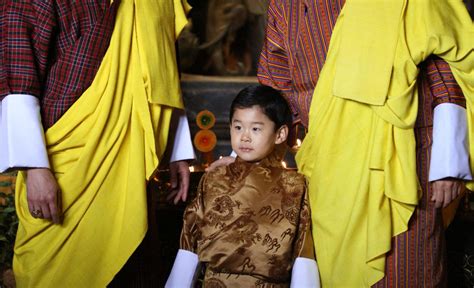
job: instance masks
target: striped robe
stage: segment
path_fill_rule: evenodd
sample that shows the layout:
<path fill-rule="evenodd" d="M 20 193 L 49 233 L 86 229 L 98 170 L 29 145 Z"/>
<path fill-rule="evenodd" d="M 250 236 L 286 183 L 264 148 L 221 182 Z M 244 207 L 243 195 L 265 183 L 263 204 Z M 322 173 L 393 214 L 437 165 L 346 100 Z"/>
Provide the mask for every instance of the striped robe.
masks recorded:
<path fill-rule="evenodd" d="M 460 88 L 456 84 L 448 66 L 443 60 L 432 57 L 422 64 L 419 82 L 419 111 L 415 129 L 417 144 L 417 171 L 423 191 L 423 196 L 409 224 L 409 230 L 392 240 L 392 249 L 387 256 L 385 277 L 373 286 L 378 287 L 433 287 L 446 286 L 446 258 L 444 237 L 440 210 L 436 210 L 433 203 L 429 199 L 431 192 L 428 176 L 432 139 L 432 128 L 433 108 L 440 103 L 453 103 L 464 106 L 465 101 Z M 272 0 L 269 5 L 267 33 L 260 59 L 258 76 L 261 83 L 271 86 L 282 91 L 290 103 L 296 121 L 307 127 L 309 110 L 313 91 L 326 58 L 333 27 L 344 4 L 344 0 Z"/>

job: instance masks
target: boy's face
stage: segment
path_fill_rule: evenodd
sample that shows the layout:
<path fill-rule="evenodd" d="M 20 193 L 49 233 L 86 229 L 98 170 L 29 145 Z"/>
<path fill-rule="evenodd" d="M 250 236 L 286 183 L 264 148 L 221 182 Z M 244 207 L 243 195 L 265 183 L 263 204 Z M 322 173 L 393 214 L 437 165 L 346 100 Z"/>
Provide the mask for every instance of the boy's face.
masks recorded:
<path fill-rule="evenodd" d="M 266 116 L 258 106 L 254 106 L 251 108 L 235 109 L 230 127 L 231 135 L 231 144 L 233 149 L 240 158 L 248 162 L 258 162 L 267 156 L 273 151 L 276 144 L 282 143 L 286 140 L 288 132 L 288 127 L 285 125 L 275 131 L 275 123 Z"/>

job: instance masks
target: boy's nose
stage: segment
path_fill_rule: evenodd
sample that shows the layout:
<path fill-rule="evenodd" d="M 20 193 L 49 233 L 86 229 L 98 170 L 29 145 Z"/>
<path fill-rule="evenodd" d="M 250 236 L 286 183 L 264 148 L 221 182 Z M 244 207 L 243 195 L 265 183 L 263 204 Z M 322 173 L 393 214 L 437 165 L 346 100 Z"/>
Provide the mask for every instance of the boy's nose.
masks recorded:
<path fill-rule="evenodd" d="M 248 134 L 249 133 L 243 133 L 241 137 L 241 141 L 246 142 L 250 142 L 251 140 L 251 139 Z"/>

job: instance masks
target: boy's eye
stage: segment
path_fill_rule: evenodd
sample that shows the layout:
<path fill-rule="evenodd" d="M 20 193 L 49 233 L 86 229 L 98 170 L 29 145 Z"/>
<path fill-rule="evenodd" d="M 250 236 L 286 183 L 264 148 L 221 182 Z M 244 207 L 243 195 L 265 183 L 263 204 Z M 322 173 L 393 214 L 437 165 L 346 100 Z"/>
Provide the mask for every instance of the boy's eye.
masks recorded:
<path fill-rule="evenodd" d="M 260 129 L 262 128 L 257 127 L 253 127 L 253 131 L 257 132 L 262 130 Z"/>
<path fill-rule="evenodd" d="M 234 128 L 236 130 L 241 130 L 241 126 L 237 125 L 235 125 Z"/>

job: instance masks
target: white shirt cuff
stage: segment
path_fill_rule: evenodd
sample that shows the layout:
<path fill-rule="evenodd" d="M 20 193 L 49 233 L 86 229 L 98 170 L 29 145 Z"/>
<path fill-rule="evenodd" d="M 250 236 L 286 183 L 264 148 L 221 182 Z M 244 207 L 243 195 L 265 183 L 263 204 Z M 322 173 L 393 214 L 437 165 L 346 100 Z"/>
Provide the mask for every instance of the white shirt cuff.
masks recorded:
<path fill-rule="evenodd" d="M 176 129 L 173 147 L 170 158 L 170 162 L 173 162 L 183 160 L 195 159 L 195 157 L 188 121 L 184 110 L 179 110 L 176 112 L 180 113 L 179 121 Z"/>
<path fill-rule="evenodd" d="M 301 257 L 296 257 L 292 270 L 291 282 L 290 287 L 295 288 L 320 288 L 320 280 L 319 273 L 316 261 L 312 259 Z"/>
<path fill-rule="evenodd" d="M 187 250 L 179 249 L 174 263 L 170 274 L 165 285 L 165 288 L 183 288 L 192 287 L 195 274 L 198 264 L 199 264 L 198 255 Z"/>
<path fill-rule="evenodd" d="M 19 94 L 12 94 L 5 97 L 0 103 L 0 172 L 4 171 L 11 168 L 50 168 L 49 163 L 41 120 L 39 100 L 35 97 L 31 95 Z"/>
<path fill-rule="evenodd" d="M 449 103 L 444 103 L 439 105 L 434 109 L 433 130 L 433 140 L 430 165 L 429 178 L 429 182 L 434 181 L 449 177 L 467 180 L 472 180 L 472 176 L 469 163 L 469 149 L 468 145 L 466 111 L 463 107 Z"/>

